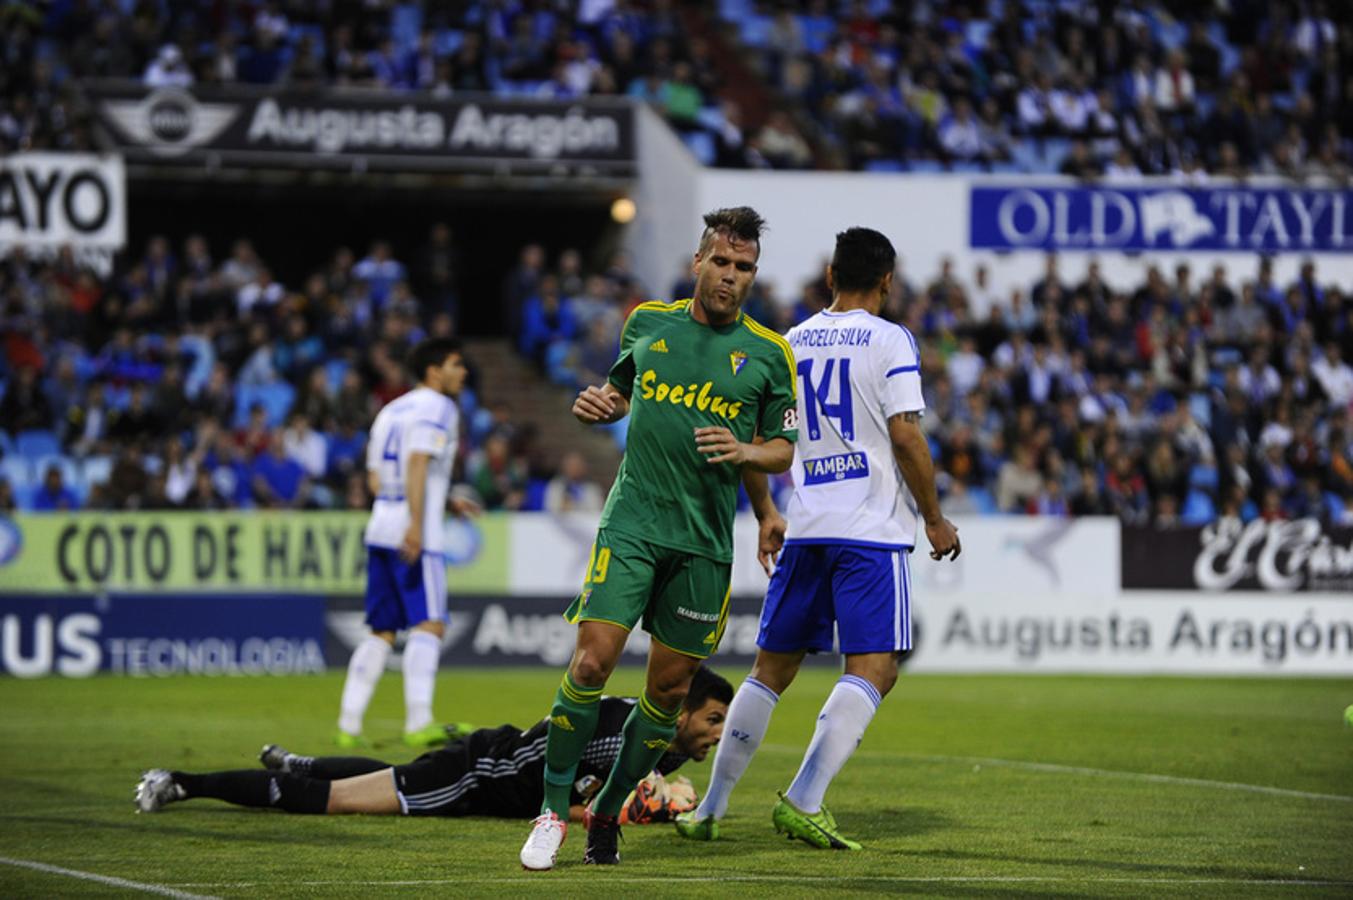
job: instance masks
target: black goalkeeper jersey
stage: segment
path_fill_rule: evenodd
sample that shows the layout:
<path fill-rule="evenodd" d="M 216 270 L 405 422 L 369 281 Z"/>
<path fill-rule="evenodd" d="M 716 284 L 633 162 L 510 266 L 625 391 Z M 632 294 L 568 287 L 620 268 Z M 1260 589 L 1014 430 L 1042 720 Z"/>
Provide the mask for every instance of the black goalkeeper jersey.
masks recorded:
<path fill-rule="evenodd" d="M 477 815 L 529 819 L 539 814 L 544 790 L 544 766 L 548 719 L 543 719 L 525 732 L 509 724 L 493 729 L 483 729 L 422 755 L 409 764 L 395 767 L 396 784 L 406 811 L 412 815 Z M 586 746 L 577 769 L 571 803 L 578 804 L 586 800 L 580 790 L 591 778 L 598 789 L 608 776 L 621 746 L 623 726 L 634 706 L 636 699 L 602 696 L 595 734 Z M 680 767 L 689 757 L 669 751 L 662 756 L 655 768 L 664 776 Z"/>

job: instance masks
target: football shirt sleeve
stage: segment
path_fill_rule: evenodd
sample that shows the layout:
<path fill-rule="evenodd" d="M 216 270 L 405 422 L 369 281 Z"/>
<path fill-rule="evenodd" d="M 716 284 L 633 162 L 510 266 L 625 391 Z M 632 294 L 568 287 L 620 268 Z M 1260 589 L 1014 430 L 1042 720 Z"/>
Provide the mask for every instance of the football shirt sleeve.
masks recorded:
<path fill-rule="evenodd" d="M 903 412 L 924 412 L 925 406 L 919 369 L 919 351 L 914 338 L 905 327 L 899 326 L 886 346 L 887 350 L 883 357 L 883 412 L 886 419 Z"/>
<path fill-rule="evenodd" d="M 609 372 L 608 382 L 627 398 L 631 397 L 636 372 L 633 351 L 641 329 L 639 309 L 635 309 L 628 317 L 622 329 L 619 353 Z"/>
<path fill-rule="evenodd" d="M 787 342 L 779 339 L 768 355 L 769 374 L 763 389 L 757 432 L 767 441 L 775 437 L 783 438 L 793 443 L 798 439 L 797 377 L 793 353 Z"/>
<path fill-rule="evenodd" d="M 437 409 L 428 405 L 417 410 L 417 418 L 410 425 L 407 440 L 410 453 L 424 453 L 437 458 L 447 448 L 450 434 L 449 430 L 453 419 L 452 411 L 447 408 Z"/>

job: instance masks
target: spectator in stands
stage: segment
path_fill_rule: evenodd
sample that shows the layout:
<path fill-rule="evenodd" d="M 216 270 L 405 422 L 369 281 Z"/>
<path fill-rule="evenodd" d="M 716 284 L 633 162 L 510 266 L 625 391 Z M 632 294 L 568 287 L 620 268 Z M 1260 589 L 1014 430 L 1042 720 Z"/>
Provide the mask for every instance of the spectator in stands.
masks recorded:
<path fill-rule="evenodd" d="M 62 470 L 58 465 L 52 464 L 47 467 L 42 485 L 34 494 L 32 505 L 33 509 L 40 512 L 57 511 L 71 511 L 80 509 L 79 500 L 73 491 L 65 485 Z"/>
<path fill-rule="evenodd" d="M 176 45 L 168 44 L 161 47 L 157 55 L 144 72 L 143 83 L 152 88 L 163 88 L 170 87 L 185 88 L 191 86 L 194 80 L 192 73 L 184 61 L 182 52 Z"/>
<path fill-rule="evenodd" d="M 283 448 L 286 456 L 300 465 L 309 479 L 320 480 L 324 478 L 328 468 L 328 446 L 325 437 L 314 429 L 304 413 L 294 411 L 288 418 L 286 427 L 283 433 Z"/>
<path fill-rule="evenodd" d="M 518 510 L 524 501 L 527 482 L 527 470 L 524 462 L 514 454 L 507 438 L 500 434 L 491 434 L 484 442 L 482 449 L 476 454 L 468 467 L 470 474 L 468 482 L 477 492 L 483 507 L 488 510 Z"/>
<path fill-rule="evenodd" d="M 16 376 L 9 380 L 0 403 L 0 418 L 11 433 L 37 429 L 44 430 L 51 429 L 55 423 L 54 416 L 46 395 L 42 388 L 37 367 L 33 365 L 24 365 L 18 368 Z"/>
<path fill-rule="evenodd" d="M 588 479 L 586 460 L 578 451 L 570 451 L 564 455 L 560 462 L 558 472 L 549 482 L 545 491 L 543 506 L 545 510 L 552 513 L 577 512 L 599 512 L 602 508 L 604 497 L 600 487 Z"/>
<path fill-rule="evenodd" d="M 256 503 L 263 508 L 299 508 L 308 502 L 310 488 L 304 467 L 286 453 L 285 438 L 282 433 L 274 433 L 268 441 L 266 450 L 255 457 L 249 469 L 250 486 Z"/>
<path fill-rule="evenodd" d="M 532 360 L 544 371 L 556 356 L 577 335 L 577 324 L 573 314 L 571 301 L 560 294 L 556 277 L 550 273 L 541 280 L 537 293 L 525 300 L 522 310 L 522 327 L 518 344 L 521 353 Z"/>
<path fill-rule="evenodd" d="M 382 240 L 373 243 L 367 256 L 353 266 L 352 277 L 367 284 L 371 299 L 378 308 L 384 305 L 395 284 L 407 280 L 407 274 L 404 264 L 393 258 L 390 244 Z"/>

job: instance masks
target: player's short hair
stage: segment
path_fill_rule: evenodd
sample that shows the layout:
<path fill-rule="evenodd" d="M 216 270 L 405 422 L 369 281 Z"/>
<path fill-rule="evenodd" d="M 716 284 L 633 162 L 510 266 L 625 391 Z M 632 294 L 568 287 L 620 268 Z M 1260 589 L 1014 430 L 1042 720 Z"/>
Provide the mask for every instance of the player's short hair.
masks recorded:
<path fill-rule="evenodd" d="M 738 207 L 717 209 L 704 215 L 703 219 L 705 227 L 700 240 L 699 252 L 703 254 L 718 235 L 723 234 L 737 241 L 756 242 L 758 258 L 760 251 L 760 240 L 762 231 L 766 229 L 766 223 L 762 216 L 749 206 Z"/>
<path fill-rule="evenodd" d="M 835 250 L 831 263 L 834 288 L 840 292 L 855 293 L 875 289 L 885 276 L 895 269 L 897 253 L 887 237 L 881 233 L 870 228 L 854 227 L 837 234 Z"/>
<path fill-rule="evenodd" d="M 728 681 L 703 664 L 696 671 L 683 705 L 686 711 L 694 712 L 702 708 L 710 698 L 726 704 L 731 704 L 734 694 L 734 689 Z"/>
<path fill-rule="evenodd" d="M 410 352 L 405 363 L 416 381 L 421 382 L 426 376 L 427 368 L 442 366 L 448 357 L 462 352 L 460 342 L 453 338 L 444 337 L 427 339 L 417 344 Z"/>

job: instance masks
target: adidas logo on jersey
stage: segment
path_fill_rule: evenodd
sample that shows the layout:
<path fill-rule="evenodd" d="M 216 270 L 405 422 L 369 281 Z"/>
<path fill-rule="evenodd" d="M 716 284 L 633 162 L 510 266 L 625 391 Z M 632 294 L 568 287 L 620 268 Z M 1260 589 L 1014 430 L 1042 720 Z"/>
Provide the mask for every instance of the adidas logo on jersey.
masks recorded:
<path fill-rule="evenodd" d="M 566 731 L 574 732 L 575 728 L 565 713 L 550 718 L 551 724 Z"/>
<path fill-rule="evenodd" d="M 654 352 L 667 353 L 669 352 L 664 339 L 660 339 L 650 344 L 649 349 Z"/>

